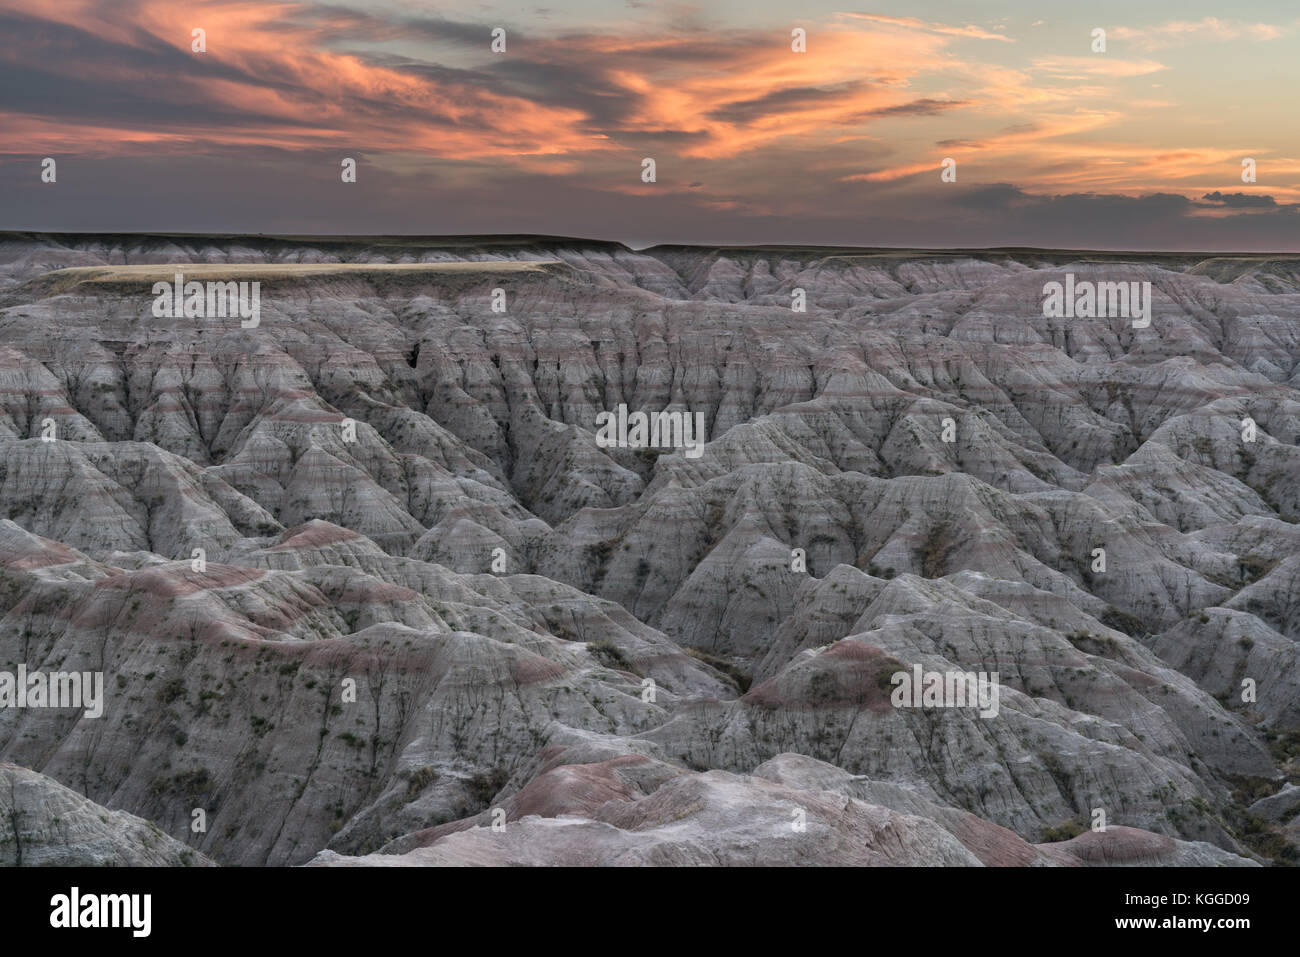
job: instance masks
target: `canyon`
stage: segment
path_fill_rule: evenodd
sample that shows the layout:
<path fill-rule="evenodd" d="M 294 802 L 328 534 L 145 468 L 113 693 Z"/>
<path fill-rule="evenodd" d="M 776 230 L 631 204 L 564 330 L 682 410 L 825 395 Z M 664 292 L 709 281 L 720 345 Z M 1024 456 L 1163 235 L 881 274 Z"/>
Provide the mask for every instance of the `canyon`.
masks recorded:
<path fill-rule="evenodd" d="M 0 233 L 0 671 L 102 673 L 102 712 L 0 707 L 0 863 L 327 866 L 522 864 L 1073 866 L 1294 864 L 1300 847 L 1300 256 L 788 247 L 649 247 L 558 237 L 282 237 Z M 1044 316 L 1043 287 L 1068 273 L 1085 283 L 1150 283 L 1149 320 Z M 153 283 L 186 280 L 260 283 L 259 319 L 154 316 Z M 996 674 L 994 710 L 892 706 L 893 673 Z M 702 418 L 706 443 L 689 449 L 620 447 L 597 436 L 618 409 Z"/>

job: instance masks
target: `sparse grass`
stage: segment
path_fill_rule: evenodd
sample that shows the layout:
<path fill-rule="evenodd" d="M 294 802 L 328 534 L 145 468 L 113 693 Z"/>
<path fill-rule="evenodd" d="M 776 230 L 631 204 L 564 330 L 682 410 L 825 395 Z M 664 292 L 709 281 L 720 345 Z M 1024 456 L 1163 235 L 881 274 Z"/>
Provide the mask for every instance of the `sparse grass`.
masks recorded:
<path fill-rule="evenodd" d="M 479 772 L 474 774 L 466 784 L 471 798 L 479 808 L 486 806 L 492 799 L 505 785 L 509 779 L 509 774 L 506 769 L 498 767 L 485 772 Z"/>
<path fill-rule="evenodd" d="M 952 546 L 949 527 L 945 524 L 940 524 L 931 528 L 922 546 L 921 565 L 921 573 L 924 578 L 938 578 L 943 576 L 948 553 Z"/>
<path fill-rule="evenodd" d="M 1066 639 L 1076 648 L 1088 654 L 1103 657 L 1114 657 L 1119 651 L 1119 645 L 1114 638 L 1103 635 L 1096 635 L 1081 629 L 1065 635 Z"/>
<path fill-rule="evenodd" d="M 432 783 L 437 780 L 439 776 L 436 770 L 430 766 L 426 766 L 406 772 L 407 786 L 405 801 L 408 803 L 413 800 Z"/>
<path fill-rule="evenodd" d="M 637 673 L 632 664 L 620 648 L 611 641 L 604 640 L 589 642 L 586 647 L 604 666 L 615 669 Z"/>
<path fill-rule="evenodd" d="M 1242 581 L 1246 584 L 1250 584 L 1265 576 L 1278 564 L 1278 560 L 1268 560 L 1254 554 L 1248 554 L 1238 559 L 1238 566 L 1241 573 Z"/>
<path fill-rule="evenodd" d="M 157 778 L 150 784 L 150 791 L 154 796 L 176 795 L 189 800 L 197 799 L 209 789 L 212 782 L 210 772 L 206 769 L 200 768 L 191 770 L 178 772 L 169 776 L 164 775 Z"/>
<path fill-rule="evenodd" d="M 1055 826 L 1044 828 L 1041 843 L 1056 843 L 1070 840 L 1086 832 L 1088 828 L 1074 820 L 1066 820 Z"/>
<path fill-rule="evenodd" d="M 1135 638 L 1140 637 L 1147 632 L 1142 621 L 1136 616 L 1110 605 L 1099 619 L 1106 626 Z"/>
<path fill-rule="evenodd" d="M 184 695 L 186 691 L 186 686 L 184 680 L 179 677 L 175 677 L 168 680 L 157 690 L 156 697 L 159 702 L 164 704 L 168 704 Z"/>
<path fill-rule="evenodd" d="M 1300 851 L 1277 826 L 1250 812 L 1248 807 L 1262 798 L 1271 796 L 1280 790 L 1282 782 L 1275 779 L 1255 776 L 1225 775 L 1232 786 L 1231 805 L 1226 812 L 1226 819 L 1221 822 L 1235 838 L 1255 853 L 1277 865 L 1294 866 L 1300 862 Z M 1282 764 L 1293 748 L 1300 748 L 1300 735 L 1291 733 L 1283 735 L 1266 735 L 1276 758 Z"/>
<path fill-rule="evenodd" d="M 746 693 L 752 684 L 753 676 L 744 672 L 730 662 L 721 658 L 693 648 L 686 648 L 686 653 L 692 657 L 710 666 L 720 672 L 732 682 L 741 694 Z"/>

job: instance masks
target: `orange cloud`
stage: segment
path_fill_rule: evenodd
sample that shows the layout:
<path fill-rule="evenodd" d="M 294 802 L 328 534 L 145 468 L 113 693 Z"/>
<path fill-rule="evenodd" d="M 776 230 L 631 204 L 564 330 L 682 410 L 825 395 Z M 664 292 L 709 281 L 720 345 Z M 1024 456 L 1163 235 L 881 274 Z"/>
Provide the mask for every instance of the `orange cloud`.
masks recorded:
<path fill-rule="evenodd" d="M 520 96 L 508 96 L 369 63 L 357 56 L 317 48 L 327 34 L 330 20 L 304 19 L 312 7 L 299 3 L 252 3 L 205 0 L 181 8 L 163 0 L 152 0 L 118 11 L 86 0 L 44 1 L 25 11 L 124 46 L 145 50 L 151 38 L 176 48 L 203 68 L 157 78 L 129 57 L 115 64 L 107 77 L 101 63 L 90 69 L 70 60 L 59 64 L 60 75 L 95 82 L 129 83 L 142 88 L 158 82 L 154 94 L 160 102 L 191 107 L 197 121 L 153 122 L 149 131 L 122 129 L 82 139 L 81 147 L 102 148 L 140 141 L 180 143 L 185 139 L 288 148 L 348 147 L 375 150 L 417 149 L 462 158 L 559 153 L 599 148 L 604 144 L 581 127 L 585 116 L 578 109 L 542 105 Z M 191 30 L 205 29 L 207 52 L 191 53 Z M 232 119 L 225 126 L 205 128 L 203 118 L 217 110 Z M 227 74 L 212 76 L 212 70 L 224 68 Z"/>
<path fill-rule="evenodd" d="M 157 102 L 190 109 L 195 119 L 151 119 L 117 129 L 106 118 L 82 149 L 116 149 L 135 142 L 182 144 L 188 131 L 193 142 L 295 148 L 337 147 L 413 151 L 460 159 L 503 159 L 640 149 L 670 133 L 680 154 L 702 158 L 730 157 L 787 138 L 812 137 L 864 127 L 883 112 L 906 115 L 910 82 L 935 68 L 951 35 L 980 35 L 980 31 L 900 19 L 885 31 L 868 24 L 810 29 L 808 53 L 793 53 L 787 36 L 664 30 L 658 34 L 625 36 L 596 33 L 530 40 L 525 55 L 534 66 L 560 68 L 586 62 L 595 85 L 624 109 L 604 130 L 581 108 L 475 81 L 491 74 L 490 60 L 458 82 L 457 71 L 410 71 L 325 47 L 336 30 L 346 30 L 351 14 L 296 2 L 271 3 L 201 0 L 182 6 L 150 0 L 115 10 L 91 0 L 39 0 L 21 10 L 122 47 L 145 52 L 165 43 L 196 65 L 192 72 L 171 62 L 165 76 L 144 56 L 82 66 L 70 58 L 60 65 L 61 76 L 147 91 Z M 16 149 L 51 149 L 50 127 L 26 122 L 21 129 L 44 138 Z M 3 55 L 35 70 L 37 55 L 9 45 Z M 190 52 L 191 29 L 206 30 L 207 52 Z M 952 98 L 930 97 L 923 111 L 938 112 Z M 16 0 L 0 0 L 0 7 L 20 8 Z M 487 52 L 484 47 L 463 54 L 471 58 Z M 175 109 L 156 111 L 159 116 L 176 116 Z M 76 136 L 58 136 L 65 145 Z"/>
<path fill-rule="evenodd" d="M 779 148 L 832 157 L 815 170 L 824 181 L 889 183 L 937 173 L 944 156 L 958 158 L 964 183 L 982 175 L 1036 189 L 1109 189 L 1121 192 L 1224 186 L 1214 172 L 1249 154 L 1224 146 L 1155 151 L 1147 142 L 1125 142 L 1113 131 L 1160 107 L 1160 102 L 1132 95 L 1132 81 L 1166 69 L 1154 59 L 1044 55 L 994 62 L 954 53 L 959 40 L 998 41 L 980 48 L 1015 55 L 1012 38 L 978 27 L 872 14 L 839 13 L 827 24 L 808 23 L 807 53 L 791 52 L 789 31 L 725 30 L 671 26 L 625 33 L 587 31 L 513 41 L 508 58 L 489 54 L 486 29 L 477 45 L 437 34 L 436 24 L 417 36 L 378 16 L 303 2 L 141 0 L 117 7 L 97 0 L 0 0 L 0 8 L 62 26 L 45 45 L 0 37 L 0 59 L 13 68 L 113 92 L 105 108 L 59 118 L 34 109 L 0 115 L 6 134 L 0 153 L 178 152 L 240 148 L 364 152 L 392 169 L 411 170 L 422 156 L 476 164 L 466 181 L 488 164 L 523 173 L 587 178 L 589 186 L 643 193 L 635 173 L 643 155 L 660 159 L 662 190 L 687 191 L 686 181 L 729 182 L 712 170 L 758 167 Z M 1110 34 L 1137 41 L 1270 36 L 1264 26 L 1207 19 Z M 747 196 L 781 202 L 779 180 L 812 171 L 805 165 L 754 174 Z M 729 208 L 741 200 L 700 189 L 698 202 Z M 1268 165 L 1273 176 L 1294 175 L 1296 162 L 1279 158 Z M 191 29 L 206 30 L 207 53 L 190 52 Z M 851 167 L 870 155 L 884 168 L 857 172 Z M 673 164 L 695 169 L 686 179 L 663 174 Z M 365 38 L 368 54 L 344 48 L 353 36 Z M 96 56 L 64 55 L 60 43 Z"/>

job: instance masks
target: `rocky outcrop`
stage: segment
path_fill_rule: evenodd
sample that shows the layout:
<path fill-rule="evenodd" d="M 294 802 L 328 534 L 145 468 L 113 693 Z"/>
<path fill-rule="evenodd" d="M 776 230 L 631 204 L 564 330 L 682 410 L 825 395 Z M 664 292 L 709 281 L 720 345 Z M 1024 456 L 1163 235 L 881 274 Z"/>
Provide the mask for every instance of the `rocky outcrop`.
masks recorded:
<path fill-rule="evenodd" d="M 104 808 L 46 776 L 6 763 L 0 763 L 0 866 L 37 867 L 93 867 L 212 866 L 211 860 L 161 831 L 156 825 L 127 813 Z"/>
<path fill-rule="evenodd" d="M 592 764 L 563 764 L 546 770 L 500 806 L 500 813 L 406 838 L 367 858 L 350 858 L 326 850 L 311 862 L 314 866 L 503 866 L 792 866 L 1248 866 L 1254 863 L 1206 843 L 1189 843 L 1126 827 L 1109 828 L 1057 844 L 1031 845 L 1012 832 L 954 808 L 936 805 L 898 785 L 868 781 L 802 755 L 782 754 L 744 777 L 719 771 L 677 773 L 650 758 L 629 754 Z"/>

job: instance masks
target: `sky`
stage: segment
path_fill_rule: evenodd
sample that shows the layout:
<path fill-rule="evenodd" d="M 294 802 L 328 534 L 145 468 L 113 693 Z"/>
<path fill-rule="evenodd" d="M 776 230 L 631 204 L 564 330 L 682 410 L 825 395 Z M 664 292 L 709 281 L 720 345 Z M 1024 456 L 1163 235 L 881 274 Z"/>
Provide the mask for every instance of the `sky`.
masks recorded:
<path fill-rule="evenodd" d="M 544 234 L 618 240 L 639 248 L 654 243 L 859 245 L 933 248 L 1003 246 L 1138 250 L 1300 251 L 1300 6 L 1290 2 L 890 2 L 855 8 L 824 0 L 666 3 L 645 0 L 542 0 L 542 4 L 236 0 L 0 0 L 0 230 L 377 235 Z M 342 181 L 345 158 L 356 161 L 355 183 Z M 504 51 L 493 51 L 493 31 L 504 31 Z M 1244 160 L 1253 160 L 1254 181 L 1243 181 Z M 654 182 L 645 182 L 645 159 L 654 160 Z"/>

